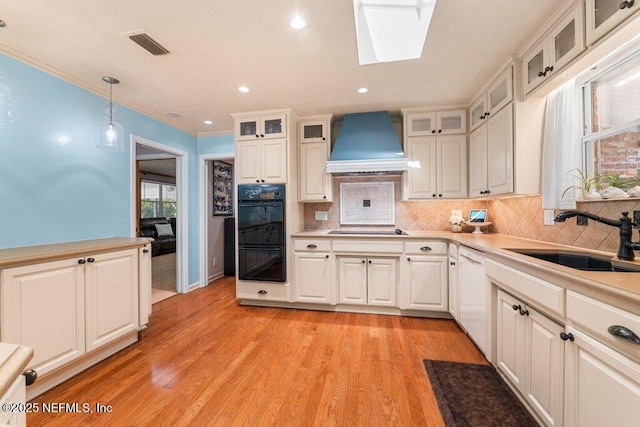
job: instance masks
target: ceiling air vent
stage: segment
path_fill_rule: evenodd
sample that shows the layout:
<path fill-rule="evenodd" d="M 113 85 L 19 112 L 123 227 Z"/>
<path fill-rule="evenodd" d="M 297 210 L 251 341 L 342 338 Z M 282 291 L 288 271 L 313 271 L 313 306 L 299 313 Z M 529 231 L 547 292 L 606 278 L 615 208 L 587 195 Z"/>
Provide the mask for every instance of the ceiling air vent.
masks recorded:
<path fill-rule="evenodd" d="M 152 54 L 156 56 L 163 55 L 170 53 L 168 50 L 146 34 L 142 33 L 129 36 L 129 38 L 146 50 Z"/>

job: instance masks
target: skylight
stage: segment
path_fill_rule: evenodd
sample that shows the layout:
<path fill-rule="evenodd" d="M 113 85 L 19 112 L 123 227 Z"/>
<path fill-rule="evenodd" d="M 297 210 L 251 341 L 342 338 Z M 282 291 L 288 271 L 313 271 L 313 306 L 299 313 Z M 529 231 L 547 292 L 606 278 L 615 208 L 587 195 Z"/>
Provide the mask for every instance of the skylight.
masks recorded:
<path fill-rule="evenodd" d="M 353 0 L 359 60 L 360 65 L 397 61 L 420 58 L 435 6 L 436 0 Z"/>

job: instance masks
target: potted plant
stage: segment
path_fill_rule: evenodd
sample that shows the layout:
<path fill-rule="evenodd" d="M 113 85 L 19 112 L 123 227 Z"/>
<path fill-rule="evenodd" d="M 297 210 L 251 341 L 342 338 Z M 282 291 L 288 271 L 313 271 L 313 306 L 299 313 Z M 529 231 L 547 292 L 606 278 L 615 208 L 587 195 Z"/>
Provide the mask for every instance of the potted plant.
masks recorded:
<path fill-rule="evenodd" d="M 577 189 L 581 190 L 582 199 L 585 200 L 594 199 L 600 197 L 595 197 L 594 193 L 595 193 L 601 189 L 600 180 L 600 176 L 596 175 L 592 177 L 589 177 L 590 173 L 585 174 L 580 168 L 576 168 L 567 172 L 567 174 L 574 172 L 573 177 L 579 181 L 581 185 L 573 185 L 566 188 L 562 194 L 563 198 L 567 192 L 572 189 Z"/>

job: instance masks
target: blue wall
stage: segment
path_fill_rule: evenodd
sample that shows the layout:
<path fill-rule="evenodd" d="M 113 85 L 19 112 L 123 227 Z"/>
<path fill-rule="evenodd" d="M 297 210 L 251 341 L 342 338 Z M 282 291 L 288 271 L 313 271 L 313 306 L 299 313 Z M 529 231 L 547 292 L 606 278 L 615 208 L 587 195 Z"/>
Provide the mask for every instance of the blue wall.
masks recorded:
<path fill-rule="evenodd" d="M 2 81 L 13 92 L 13 110 L 14 124 L 0 127 L 0 248 L 119 236 L 130 236 L 131 203 L 129 134 L 134 134 L 150 140 L 186 151 L 188 156 L 189 284 L 198 282 L 198 180 L 197 171 L 198 141 L 196 137 L 118 104 L 115 119 L 124 126 L 127 151 L 115 152 L 96 148 L 98 122 L 103 119 L 108 100 L 16 60 L 0 54 L 0 74 Z"/>
<path fill-rule="evenodd" d="M 232 133 L 227 134 L 223 134 L 212 136 L 199 136 L 197 139 L 198 151 L 198 155 L 205 154 L 220 154 L 233 153 L 235 148 L 234 141 L 234 137 Z"/>

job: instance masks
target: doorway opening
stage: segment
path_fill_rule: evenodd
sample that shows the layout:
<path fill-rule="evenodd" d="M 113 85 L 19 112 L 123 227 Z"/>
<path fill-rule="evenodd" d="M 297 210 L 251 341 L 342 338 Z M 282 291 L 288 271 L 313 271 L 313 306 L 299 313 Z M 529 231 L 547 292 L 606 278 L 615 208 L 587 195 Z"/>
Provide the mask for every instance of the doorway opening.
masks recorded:
<path fill-rule="evenodd" d="M 236 276 L 235 263 L 236 259 L 235 250 L 235 188 L 233 178 L 233 172 L 234 162 L 233 153 L 201 155 L 199 164 L 200 174 L 200 210 L 201 214 L 200 233 L 201 265 L 200 282 L 208 284 L 217 279 L 224 276 Z"/>
<path fill-rule="evenodd" d="M 135 195 L 133 202 L 135 236 L 154 238 L 152 249 L 152 304 L 185 291 L 185 281 L 182 273 L 186 271 L 184 243 L 186 239 L 185 212 L 186 200 L 184 186 L 185 181 L 182 176 L 184 155 L 178 151 L 135 136 L 133 146 L 133 162 L 134 168 L 133 191 Z"/>

